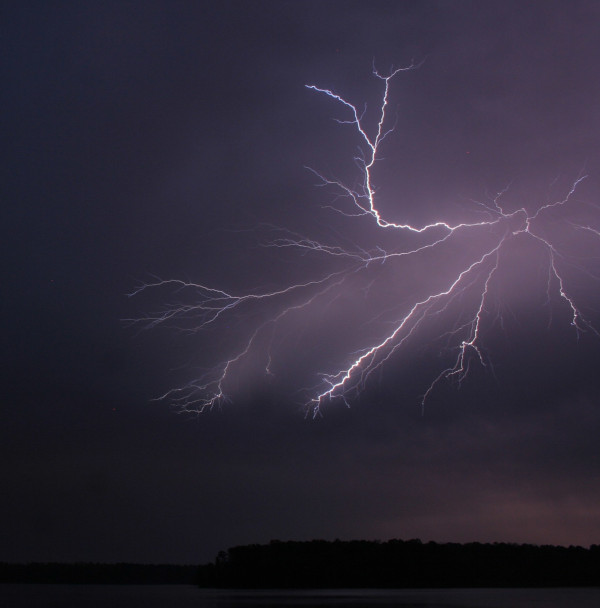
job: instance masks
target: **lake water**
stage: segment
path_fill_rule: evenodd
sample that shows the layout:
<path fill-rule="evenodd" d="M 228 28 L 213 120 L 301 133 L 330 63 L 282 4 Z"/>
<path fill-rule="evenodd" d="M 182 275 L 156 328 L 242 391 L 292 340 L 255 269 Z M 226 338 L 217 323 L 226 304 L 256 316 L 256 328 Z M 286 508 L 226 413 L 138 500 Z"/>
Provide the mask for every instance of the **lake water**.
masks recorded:
<path fill-rule="evenodd" d="M 418 590 L 317 590 L 283 591 L 276 590 L 250 591 L 209 590 L 181 585 L 0 585 L 0 607 L 5 608 L 252 608 L 264 607 L 273 608 L 283 607 L 306 608 L 390 608 L 394 607 L 419 608 L 600 608 L 600 588 L 540 589 L 472 589 Z"/>

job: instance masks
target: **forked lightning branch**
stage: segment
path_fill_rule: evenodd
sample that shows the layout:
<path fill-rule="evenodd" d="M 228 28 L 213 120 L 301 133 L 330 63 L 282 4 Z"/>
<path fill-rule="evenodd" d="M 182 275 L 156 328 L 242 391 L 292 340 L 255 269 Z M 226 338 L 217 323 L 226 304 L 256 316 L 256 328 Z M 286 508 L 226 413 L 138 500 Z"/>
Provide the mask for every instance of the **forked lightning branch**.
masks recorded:
<path fill-rule="evenodd" d="M 477 213 L 464 214 L 471 219 L 453 223 L 444 218 L 443 210 L 433 222 L 416 225 L 385 216 L 378 201 L 374 172 L 386 141 L 392 138 L 397 117 L 390 103 L 392 85 L 401 80 L 401 74 L 418 66 L 412 65 L 383 74 L 373 69 L 374 82 L 381 87 L 380 103 L 370 129 L 363 110 L 332 90 L 312 85 L 306 87 L 337 107 L 339 128 L 354 130 L 360 152 L 353 158 L 360 174 L 352 185 L 311 168 L 322 186 L 330 188 L 335 211 L 349 221 L 381 231 L 382 243 L 398 236 L 398 245 L 392 249 L 377 245 L 369 249 L 316 239 L 287 230 L 278 230 L 268 244 L 275 250 L 287 249 L 335 260 L 336 265 L 308 280 L 282 285 L 274 290 L 237 293 L 202 284 L 175 280 L 159 280 L 141 285 L 132 295 L 161 287 L 182 293 L 190 300 L 135 321 L 152 328 L 159 325 L 178 326 L 197 333 L 212 329 L 227 333 L 229 319 L 247 316 L 255 324 L 245 336 L 239 335 L 239 348 L 186 384 L 170 390 L 161 396 L 185 412 L 202 412 L 226 401 L 237 375 L 248 359 L 261 361 L 260 372 L 266 379 L 274 374 L 283 339 L 275 339 L 279 328 L 297 316 L 329 306 L 343 290 L 356 289 L 357 282 L 378 280 L 367 277 L 369 268 L 427 254 L 448 256 L 447 243 L 463 240 L 465 245 L 482 235 L 481 245 L 469 255 L 458 256 L 454 267 L 431 292 L 417 295 L 405 294 L 383 329 L 374 323 L 373 336 L 354 350 L 336 353 L 337 361 L 328 361 L 326 369 L 314 369 L 311 385 L 299 389 L 308 412 L 317 415 L 327 403 L 339 401 L 347 404 L 371 382 L 375 372 L 399 365 L 400 354 L 420 341 L 430 340 L 427 325 L 446 328 L 435 337 L 445 343 L 446 361 L 422 389 L 420 401 L 423 406 L 442 381 L 463 382 L 474 365 L 489 366 L 489 356 L 482 346 L 486 329 L 498 309 L 491 301 L 503 286 L 498 277 L 505 265 L 514 263 L 515 256 L 509 255 L 518 241 L 527 240 L 544 262 L 546 302 L 566 310 L 575 334 L 586 332 L 598 333 L 574 294 L 577 280 L 598 281 L 596 269 L 562 249 L 563 239 L 556 237 L 557 231 L 600 241 L 600 221 L 575 222 L 565 209 L 582 204 L 576 200 L 577 188 L 587 176 L 579 175 L 562 194 L 533 206 L 530 201 L 518 208 L 504 205 L 505 190 L 477 204 Z M 419 235 L 418 244 L 406 246 L 408 233 Z M 455 314 L 457 304 L 468 298 L 469 305 L 461 305 L 459 315 Z M 365 317 L 363 328 L 369 326 L 374 317 Z M 264 315 L 256 314 L 262 307 Z"/>

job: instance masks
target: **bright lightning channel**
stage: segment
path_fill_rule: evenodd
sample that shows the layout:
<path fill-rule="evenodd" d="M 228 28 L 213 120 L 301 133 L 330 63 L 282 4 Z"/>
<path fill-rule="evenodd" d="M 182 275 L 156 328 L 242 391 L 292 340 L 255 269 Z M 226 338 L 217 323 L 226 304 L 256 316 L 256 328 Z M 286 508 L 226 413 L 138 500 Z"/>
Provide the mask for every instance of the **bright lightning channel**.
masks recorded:
<path fill-rule="evenodd" d="M 349 208 L 333 208 L 344 216 L 374 223 L 377 229 L 400 234 L 415 233 L 426 239 L 417 246 L 387 252 L 381 246 L 370 250 L 332 245 L 286 230 L 268 244 L 275 248 L 288 248 L 341 259 L 346 264 L 343 268 L 303 282 L 289 284 L 275 290 L 246 293 L 233 293 L 201 284 L 176 280 L 158 280 L 140 285 L 131 295 L 159 287 L 194 293 L 192 303 L 174 306 L 135 321 L 150 327 L 167 324 L 185 323 L 185 330 L 197 332 L 216 326 L 227 317 L 240 314 L 248 307 L 276 304 L 276 312 L 269 312 L 258 322 L 237 351 L 201 376 L 185 385 L 168 391 L 159 398 L 169 401 L 184 412 L 202 412 L 228 400 L 227 387 L 239 364 L 255 349 L 264 348 L 264 373 L 271 376 L 276 357 L 270 342 L 266 348 L 260 344 L 265 335 L 271 335 L 284 320 L 311 307 L 328 306 L 343 289 L 350 289 L 350 279 L 374 264 L 417 255 L 429 250 L 442 256 L 441 246 L 455 236 L 468 240 L 473 232 L 485 231 L 488 245 L 458 267 L 441 288 L 414 299 L 394 322 L 391 329 L 355 353 L 342 355 L 340 366 L 333 373 L 317 373 L 318 383 L 304 400 L 307 413 L 320 414 L 324 404 L 339 399 L 348 405 L 350 396 L 361 391 L 370 377 L 408 343 L 428 320 L 438 317 L 469 290 L 477 289 L 476 304 L 468 317 L 449 326 L 444 336 L 454 340 L 454 356 L 450 365 L 439 372 L 425 389 L 421 401 L 421 407 L 441 381 L 454 379 L 460 384 L 467 376 L 473 360 L 486 367 L 489 362 L 481 346 L 482 323 L 490 308 L 491 288 L 511 246 L 519 239 L 526 238 L 544 251 L 547 267 L 547 297 L 554 293 L 568 306 L 572 326 L 578 332 L 598 332 L 582 312 L 569 290 L 564 268 L 568 265 L 567 257 L 544 231 L 544 221 L 554 210 L 572 204 L 577 187 L 588 176 L 580 175 L 561 199 L 540 205 L 532 211 L 524 207 L 508 212 L 501 203 L 506 188 L 486 203 L 478 203 L 486 218 L 480 221 L 452 223 L 441 220 L 422 225 L 395 222 L 385 218 L 379 208 L 373 178 L 373 171 L 380 156 L 381 146 L 394 130 L 389 109 L 390 85 L 399 74 L 420 67 L 412 64 L 383 75 L 374 68 L 373 76 L 384 85 L 376 125 L 371 136 L 357 107 L 335 92 L 311 84 L 305 87 L 332 100 L 350 116 L 336 121 L 354 129 L 362 144 L 360 154 L 353 159 L 361 171 L 358 186 L 349 187 L 344 181 L 329 178 L 311 168 L 322 185 L 332 187 L 349 204 Z M 600 240 L 600 227 L 564 221 L 570 227 Z"/>

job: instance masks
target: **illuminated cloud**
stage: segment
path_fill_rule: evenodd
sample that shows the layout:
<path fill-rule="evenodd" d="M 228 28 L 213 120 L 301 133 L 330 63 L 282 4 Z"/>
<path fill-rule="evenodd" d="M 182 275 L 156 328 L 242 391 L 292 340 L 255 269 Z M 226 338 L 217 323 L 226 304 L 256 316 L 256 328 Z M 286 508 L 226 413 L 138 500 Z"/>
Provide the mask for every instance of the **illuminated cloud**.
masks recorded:
<path fill-rule="evenodd" d="M 265 380 L 285 374 L 290 394 L 299 395 L 309 414 L 318 415 L 325 404 L 338 400 L 346 404 L 365 388 L 376 372 L 401 365 L 400 354 L 406 351 L 417 357 L 422 345 L 434 345 L 440 352 L 438 368 L 422 388 L 421 406 L 444 380 L 461 385 L 473 367 L 492 368 L 493 354 L 486 348 L 486 335 L 504 326 L 508 303 L 517 293 L 518 306 L 530 299 L 535 299 L 551 330 L 554 311 L 566 312 L 575 337 L 584 332 L 598 333 L 588 313 L 593 305 L 588 284 L 598 282 L 597 259 L 590 252 L 600 253 L 600 222 L 597 208 L 576 200 L 577 188 L 587 177 L 582 173 L 566 184 L 558 180 L 550 186 L 547 200 L 535 204 L 528 200 L 516 205 L 506 200 L 511 185 L 481 200 L 463 203 L 458 218 L 442 209 L 426 223 L 408 223 L 401 218 L 403 208 L 393 209 L 388 200 L 381 207 L 376 172 L 387 139 L 393 138 L 395 124 L 402 119 L 390 104 L 393 85 L 403 72 L 421 67 L 413 64 L 383 74 L 374 68 L 373 75 L 382 92 L 374 115 L 331 90 L 308 84 L 307 88 L 332 100 L 341 112 L 337 123 L 355 134 L 358 146 L 353 160 L 358 171 L 353 184 L 310 168 L 322 186 L 331 190 L 329 241 L 274 226 L 266 226 L 270 238 L 263 244 L 273 249 L 275 256 L 291 249 L 303 257 L 308 272 L 306 278 L 282 284 L 274 288 L 239 292 L 182 280 L 159 280 L 141 285 L 132 295 L 157 287 L 170 290 L 180 302 L 137 321 L 149 326 L 170 325 L 191 333 L 212 330 L 219 340 L 237 340 L 238 345 L 225 358 L 185 385 L 170 390 L 161 397 L 186 412 L 201 412 L 227 400 L 241 380 L 247 385 L 255 383 L 250 378 L 263 375 Z M 355 224 L 351 233 L 343 233 L 350 223 Z M 288 359 L 293 350 L 295 364 Z M 519 289 L 519 280 L 528 284 Z"/>

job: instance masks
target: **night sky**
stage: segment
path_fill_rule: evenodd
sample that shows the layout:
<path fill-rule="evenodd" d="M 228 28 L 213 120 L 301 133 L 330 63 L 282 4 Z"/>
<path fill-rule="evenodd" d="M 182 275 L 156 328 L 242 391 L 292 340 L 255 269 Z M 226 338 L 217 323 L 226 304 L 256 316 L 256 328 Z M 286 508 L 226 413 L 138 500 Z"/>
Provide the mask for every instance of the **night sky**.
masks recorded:
<path fill-rule="evenodd" d="M 277 315 L 279 304 L 237 310 L 201 332 L 182 331 L 168 323 L 152 329 L 133 322 L 178 303 L 193 303 L 193 293 L 153 288 L 129 298 L 138 285 L 160 278 L 190 281 L 238 294 L 265 292 L 335 270 L 344 262 L 330 256 L 262 246 L 287 230 L 338 246 L 375 248 L 378 236 L 366 218 L 347 218 L 326 207 L 338 204 L 335 189 L 323 188 L 307 166 L 355 185 L 361 176 L 352 160 L 360 143 L 339 104 L 304 87 L 307 83 L 334 90 L 367 111 L 364 119 L 373 129 L 382 88 L 371 70 L 420 63 L 420 68 L 396 75 L 390 86 L 390 105 L 398 123 L 384 145 L 375 178 L 378 200 L 387 217 L 416 224 L 473 218 L 477 204 L 509 186 L 502 200 L 507 209 L 533 208 L 565 197 L 574 181 L 584 173 L 570 206 L 551 212 L 549 234 L 571 256 L 564 263 L 567 285 L 588 321 L 600 328 L 600 239 L 573 227 L 578 221 L 600 231 L 600 6 L 599 2 L 339 1 L 178 2 L 18 2 L 0 9 L 2 136 L 2 353 L 0 561 L 119 561 L 201 563 L 232 545 L 279 540 L 420 538 L 442 542 L 495 541 L 588 545 L 600 542 L 600 336 L 573 328 L 569 306 L 555 291 L 547 298 L 548 261 L 534 246 L 517 242 L 495 287 L 482 341 L 489 365 L 475 364 L 462 384 L 440 381 L 422 409 L 421 396 L 447 363 L 443 333 L 455 328 L 468 297 L 455 299 L 448 327 L 437 316 L 372 375 L 360 395 L 325 402 L 318 417 L 305 416 L 305 387 L 319 381 L 314 372 L 331 372 L 381 335 L 392 314 L 413 302 L 481 237 L 458 239 L 441 255 L 373 267 L 341 285 L 336 295 L 286 320 L 277 337 L 276 375 L 264 375 L 265 339 L 227 387 L 231 399 L 199 415 L 183 413 L 158 396 L 199 376 L 201 369 L 232 355 L 265 315 Z M 387 234 L 380 247 L 394 247 Z"/>

